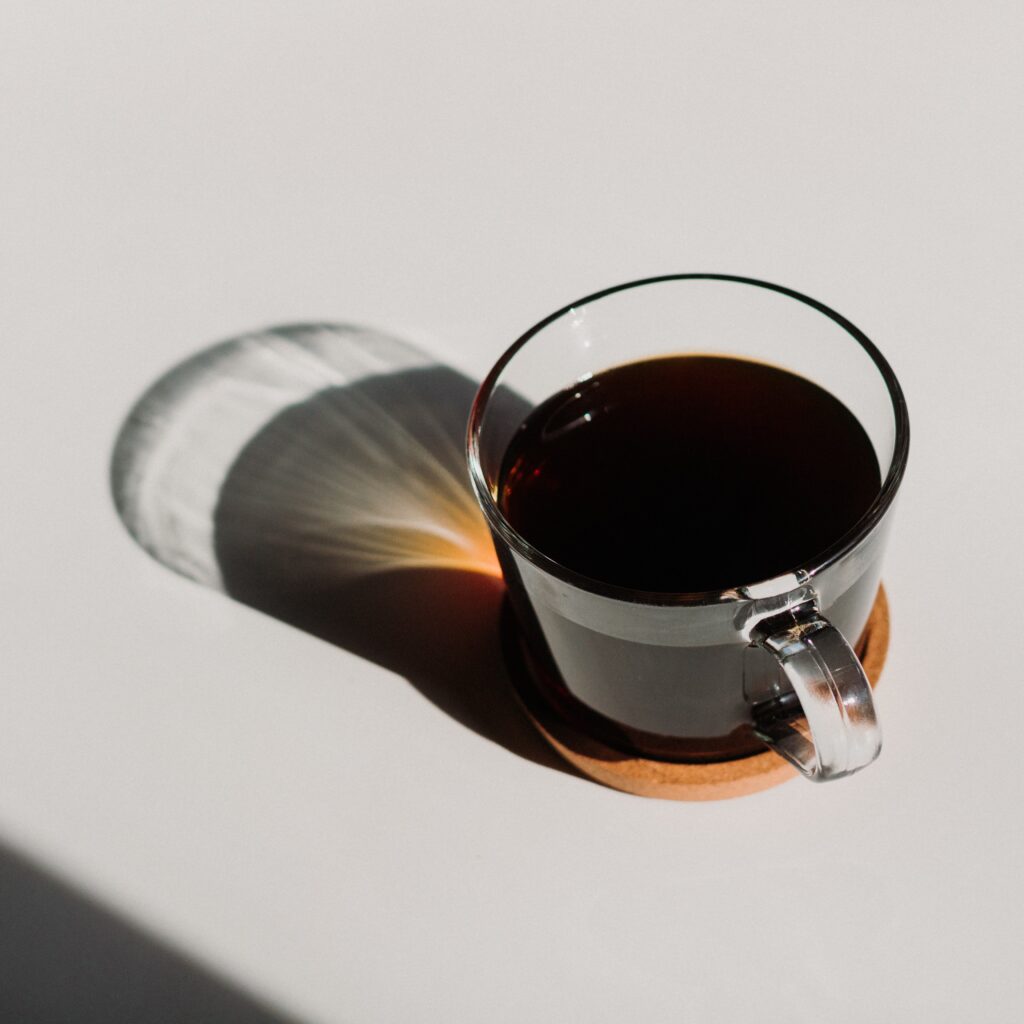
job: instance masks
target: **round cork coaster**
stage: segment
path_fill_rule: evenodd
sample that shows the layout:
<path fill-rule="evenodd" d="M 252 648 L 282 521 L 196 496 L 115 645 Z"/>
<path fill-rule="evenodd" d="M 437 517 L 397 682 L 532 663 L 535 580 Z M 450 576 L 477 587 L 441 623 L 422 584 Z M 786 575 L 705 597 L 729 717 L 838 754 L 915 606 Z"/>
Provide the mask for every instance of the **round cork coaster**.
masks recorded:
<path fill-rule="evenodd" d="M 570 724 L 548 704 L 529 698 L 520 691 L 519 695 L 527 714 L 544 737 L 557 752 L 583 774 L 600 783 L 639 796 L 691 801 L 719 800 L 748 795 L 772 787 L 797 776 L 797 771 L 778 755 L 770 751 L 736 760 L 712 763 L 682 763 L 654 760 L 626 754 L 605 744 Z M 868 622 L 857 648 L 866 674 L 873 687 L 878 683 L 888 649 L 890 628 L 888 603 L 884 589 L 880 587 Z"/>

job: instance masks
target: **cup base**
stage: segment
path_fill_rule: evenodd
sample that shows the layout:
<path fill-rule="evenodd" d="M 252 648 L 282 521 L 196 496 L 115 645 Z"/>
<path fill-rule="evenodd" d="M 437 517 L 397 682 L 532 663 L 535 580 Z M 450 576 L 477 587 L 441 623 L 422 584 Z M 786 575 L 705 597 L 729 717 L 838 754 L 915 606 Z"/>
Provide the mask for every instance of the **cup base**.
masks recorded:
<path fill-rule="evenodd" d="M 599 783 L 634 795 L 672 800 L 699 801 L 727 799 L 755 793 L 797 777 L 797 771 L 778 755 L 769 750 L 739 759 L 704 763 L 685 763 L 635 756 L 610 746 L 574 725 L 550 702 L 528 672 L 517 672 L 512 676 L 515 691 L 526 713 L 541 734 L 559 755 L 585 776 Z M 876 685 L 883 669 L 889 645 L 890 624 L 888 603 L 884 588 L 880 587 L 867 624 L 856 648 L 872 688 Z"/>

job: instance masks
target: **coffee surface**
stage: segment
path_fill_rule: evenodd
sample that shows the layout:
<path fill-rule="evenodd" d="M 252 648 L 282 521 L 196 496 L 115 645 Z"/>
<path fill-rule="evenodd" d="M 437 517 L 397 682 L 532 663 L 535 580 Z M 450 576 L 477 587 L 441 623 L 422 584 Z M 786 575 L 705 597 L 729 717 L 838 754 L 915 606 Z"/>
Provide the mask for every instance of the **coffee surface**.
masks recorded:
<path fill-rule="evenodd" d="M 609 369 L 546 400 L 521 424 L 506 453 L 499 484 L 499 505 L 510 524 L 529 544 L 567 568 L 605 584 L 664 593 L 721 590 L 754 583 L 809 564 L 855 525 L 880 492 L 880 471 L 872 445 L 855 416 L 830 393 L 796 374 L 749 360 L 711 356 L 675 356 L 642 361 Z"/>

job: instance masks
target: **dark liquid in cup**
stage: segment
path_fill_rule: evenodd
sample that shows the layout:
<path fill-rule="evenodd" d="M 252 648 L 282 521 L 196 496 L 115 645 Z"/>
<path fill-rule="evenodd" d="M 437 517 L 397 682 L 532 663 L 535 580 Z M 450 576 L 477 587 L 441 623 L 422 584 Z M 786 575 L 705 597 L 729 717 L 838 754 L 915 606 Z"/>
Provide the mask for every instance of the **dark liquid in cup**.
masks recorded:
<path fill-rule="evenodd" d="M 856 525 L 880 491 L 880 471 L 871 442 L 853 414 L 827 391 L 798 375 L 749 360 L 707 356 L 679 356 L 648 360 L 609 369 L 548 399 L 531 413 L 511 440 L 500 477 L 499 503 L 510 524 L 534 547 L 563 566 L 591 579 L 627 588 L 666 593 L 722 590 L 764 580 L 810 563 Z"/>

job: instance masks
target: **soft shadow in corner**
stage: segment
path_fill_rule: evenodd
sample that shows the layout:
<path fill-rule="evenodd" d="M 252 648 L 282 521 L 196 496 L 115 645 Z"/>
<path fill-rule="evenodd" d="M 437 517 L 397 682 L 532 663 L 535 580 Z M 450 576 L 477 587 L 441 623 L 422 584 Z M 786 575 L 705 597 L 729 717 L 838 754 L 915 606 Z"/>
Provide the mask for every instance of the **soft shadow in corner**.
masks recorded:
<path fill-rule="evenodd" d="M 119 1021 L 134 1024 L 202 1024 L 296 1024 L 296 1019 L 271 1008 L 104 909 L 0 843 L 0 1020 L 14 1024 L 114 1024 Z"/>
<path fill-rule="evenodd" d="M 217 345 L 169 372 L 140 399 L 119 436 L 112 465 L 113 492 L 122 520 L 139 543 L 165 564 L 262 611 L 402 675 L 439 708 L 469 728 L 522 757 L 557 770 L 570 771 L 543 742 L 516 704 L 503 655 L 498 623 L 505 593 L 486 528 L 469 487 L 462 451 L 465 426 L 476 386 L 470 379 L 399 340 L 366 329 L 320 324 L 273 329 Z"/>

